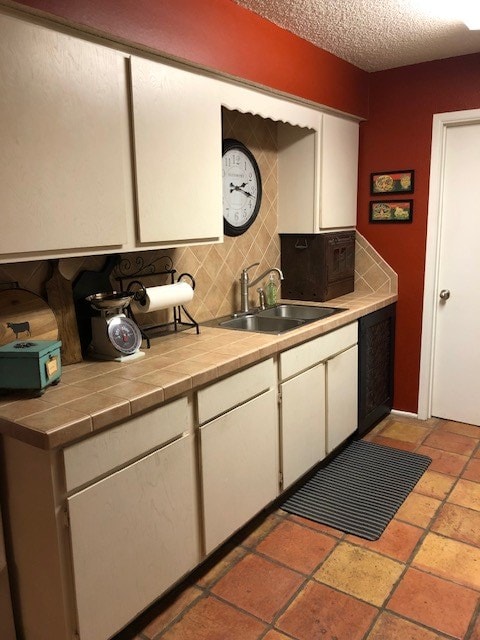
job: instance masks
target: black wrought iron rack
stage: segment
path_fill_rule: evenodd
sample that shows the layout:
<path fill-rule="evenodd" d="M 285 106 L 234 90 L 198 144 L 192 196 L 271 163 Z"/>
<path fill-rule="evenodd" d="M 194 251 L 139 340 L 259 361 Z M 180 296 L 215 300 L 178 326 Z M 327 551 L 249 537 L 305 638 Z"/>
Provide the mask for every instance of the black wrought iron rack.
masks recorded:
<path fill-rule="evenodd" d="M 169 256 L 162 256 L 147 264 L 142 257 L 138 256 L 135 260 L 136 270 L 130 273 L 133 263 L 127 258 L 123 258 L 117 268 L 117 274 L 115 279 L 119 284 L 119 290 L 135 294 L 134 299 L 141 305 L 146 299 L 146 290 L 145 279 L 166 276 L 169 284 L 173 284 L 186 278 L 190 280 L 191 286 L 195 290 L 195 280 L 189 273 L 180 273 L 175 280 L 176 271 L 173 267 L 173 262 Z M 147 348 L 150 348 L 150 338 L 164 335 L 185 330 L 194 327 L 199 335 L 199 326 L 183 305 L 173 306 L 173 321 L 146 325 L 140 325 L 130 305 L 127 309 L 127 315 L 137 324 L 143 337 L 147 343 Z M 187 317 L 187 322 L 182 317 L 182 313 Z"/>

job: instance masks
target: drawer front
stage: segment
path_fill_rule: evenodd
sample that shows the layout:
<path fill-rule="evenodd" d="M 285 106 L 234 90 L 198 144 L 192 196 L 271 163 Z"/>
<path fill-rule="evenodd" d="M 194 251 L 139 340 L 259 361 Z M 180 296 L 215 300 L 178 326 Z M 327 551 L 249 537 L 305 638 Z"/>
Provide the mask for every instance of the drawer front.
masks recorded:
<path fill-rule="evenodd" d="M 199 391 L 197 395 L 199 424 L 203 424 L 209 420 L 275 386 L 275 372 L 272 358 L 233 375 L 219 382 L 213 384 Z"/>
<path fill-rule="evenodd" d="M 160 446 L 192 428 L 193 422 L 192 411 L 187 398 L 181 398 L 143 414 L 81 442 L 67 447 L 64 451 L 64 459 L 67 491 L 69 492 L 99 477 Z"/>
<path fill-rule="evenodd" d="M 287 379 L 294 375 L 311 367 L 318 363 L 326 360 L 357 343 L 358 339 L 358 333 L 357 322 L 350 324 L 288 350 L 280 354 L 280 372 L 281 380 Z"/>

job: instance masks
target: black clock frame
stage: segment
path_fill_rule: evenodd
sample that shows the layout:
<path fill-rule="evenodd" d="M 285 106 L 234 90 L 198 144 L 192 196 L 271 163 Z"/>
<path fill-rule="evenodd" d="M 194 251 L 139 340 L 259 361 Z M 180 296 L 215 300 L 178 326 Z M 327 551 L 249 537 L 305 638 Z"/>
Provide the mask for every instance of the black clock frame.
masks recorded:
<path fill-rule="evenodd" d="M 224 218 L 224 234 L 231 237 L 239 236 L 246 232 L 256 219 L 261 205 L 262 195 L 262 185 L 261 176 L 257 161 L 251 151 L 241 142 L 234 139 L 228 138 L 223 140 L 222 149 L 222 158 L 228 150 L 236 149 L 242 151 L 250 161 L 255 173 L 257 181 L 257 199 L 253 213 L 249 220 L 242 226 L 233 226 Z"/>

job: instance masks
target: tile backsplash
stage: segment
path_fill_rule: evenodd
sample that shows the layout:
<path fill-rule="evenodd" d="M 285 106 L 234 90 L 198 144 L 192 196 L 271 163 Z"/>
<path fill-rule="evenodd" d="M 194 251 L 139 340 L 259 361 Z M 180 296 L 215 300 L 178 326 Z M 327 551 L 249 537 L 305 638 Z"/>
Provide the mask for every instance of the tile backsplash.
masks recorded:
<path fill-rule="evenodd" d="M 223 138 L 236 138 L 246 144 L 255 156 L 261 172 L 263 192 L 261 208 L 255 222 L 243 235 L 236 237 L 226 237 L 222 244 L 209 244 L 157 251 L 148 251 L 137 254 L 126 254 L 121 257 L 131 262 L 131 269 L 128 273 L 135 271 L 137 257 L 146 263 L 169 255 L 178 274 L 186 272 L 192 275 L 196 284 L 194 300 L 188 305 L 188 311 L 199 322 L 231 313 L 238 309 L 240 304 L 239 279 L 242 268 L 257 262 L 261 264 L 249 272 L 252 279 L 270 266 L 280 267 L 280 244 L 277 221 L 277 127 L 273 121 L 249 114 L 223 110 Z M 357 233 L 355 285 L 356 290 L 367 292 L 397 292 L 397 276 L 362 236 Z M 51 275 L 52 269 L 48 260 L 0 265 L 0 283 L 15 281 L 21 286 L 45 298 L 45 283 Z M 97 271 L 104 267 L 105 255 L 76 258 L 62 258 L 59 263 L 61 274 L 73 281 L 77 274 L 86 269 Z M 255 305 L 257 293 L 251 290 L 251 301 Z M 117 288 L 119 284 L 114 281 L 115 271 L 112 275 L 112 287 Z"/>

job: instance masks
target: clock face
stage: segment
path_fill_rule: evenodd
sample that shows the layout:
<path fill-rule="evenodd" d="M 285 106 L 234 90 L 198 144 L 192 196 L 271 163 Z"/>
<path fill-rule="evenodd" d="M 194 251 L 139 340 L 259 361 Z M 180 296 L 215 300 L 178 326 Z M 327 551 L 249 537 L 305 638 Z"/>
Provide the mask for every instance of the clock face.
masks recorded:
<path fill-rule="evenodd" d="M 236 140 L 226 139 L 223 144 L 222 172 L 223 182 L 223 202 L 224 230 L 226 235 L 235 236 L 244 233 L 254 221 L 260 208 L 262 189 L 260 173 L 255 158 L 245 145 Z"/>

